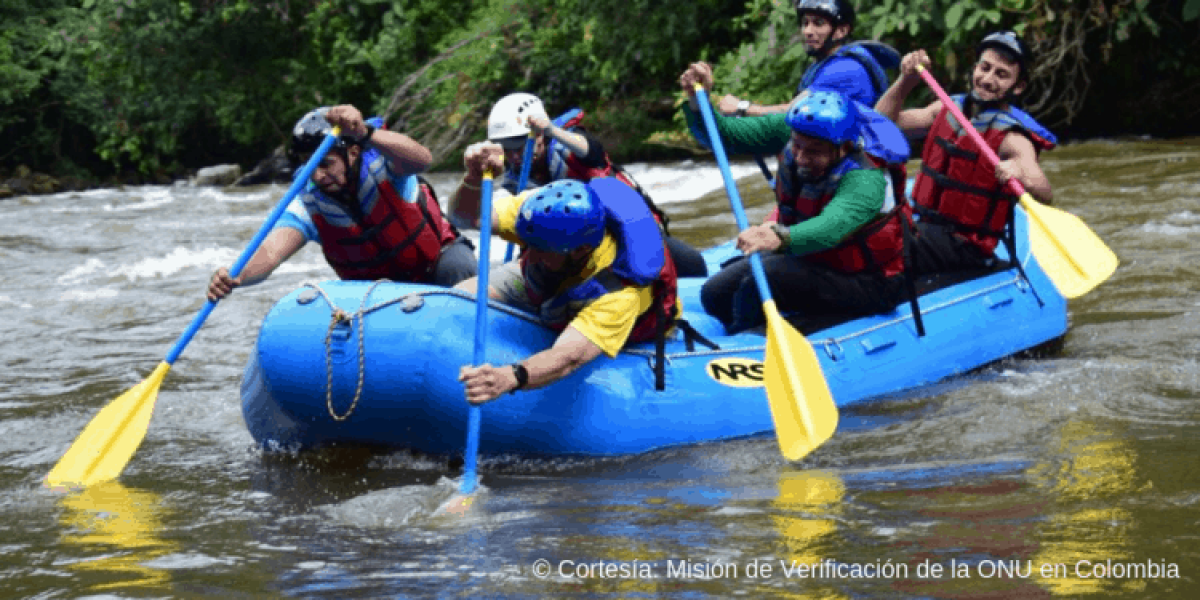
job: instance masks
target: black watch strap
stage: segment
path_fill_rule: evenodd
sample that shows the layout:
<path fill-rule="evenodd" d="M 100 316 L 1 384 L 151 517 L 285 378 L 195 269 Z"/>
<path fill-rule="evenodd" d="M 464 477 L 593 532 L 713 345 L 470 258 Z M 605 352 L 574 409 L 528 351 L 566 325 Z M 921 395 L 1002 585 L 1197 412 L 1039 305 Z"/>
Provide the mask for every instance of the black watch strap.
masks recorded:
<path fill-rule="evenodd" d="M 526 369 L 521 363 L 514 363 L 511 365 L 514 376 L 517 382 L 517 386 L 509 392 L 512 393 L 522 389 L 527 385 L 529 377 L 528 371 Z"/>
<path fill-rule="evenodd" d="M 356 141 L 358 145 L 364 145 L 369 142 L 376 130 L 376 127 L 368 123 L 366 126 L 366 133 Z"/>

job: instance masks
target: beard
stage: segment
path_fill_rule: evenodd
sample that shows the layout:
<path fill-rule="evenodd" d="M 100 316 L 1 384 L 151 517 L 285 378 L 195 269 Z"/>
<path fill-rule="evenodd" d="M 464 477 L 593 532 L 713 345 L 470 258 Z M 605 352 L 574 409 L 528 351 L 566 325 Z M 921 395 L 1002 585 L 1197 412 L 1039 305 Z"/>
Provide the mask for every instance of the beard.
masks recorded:
<path fill-rule="evenodd" d="M 811 168 L 805 167 L 794 167 L 793 171 L 797 181 L 803 183 L 809 183 L 818 181 L 823 173 L 821 173 Z"/>

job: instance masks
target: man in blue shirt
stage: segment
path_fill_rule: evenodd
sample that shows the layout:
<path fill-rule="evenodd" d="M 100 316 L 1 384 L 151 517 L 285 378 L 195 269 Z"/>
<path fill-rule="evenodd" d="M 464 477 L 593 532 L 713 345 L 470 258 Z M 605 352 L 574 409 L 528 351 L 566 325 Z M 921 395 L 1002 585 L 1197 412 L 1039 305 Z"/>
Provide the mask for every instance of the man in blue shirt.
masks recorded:
<path fill-rule="evenodd" d="M 889 85 L 885 69 L 898 67 L 900 54 L 887 45 L 877 42 L 850 42 L 849 37 L 855 24 L 855 12 L 849 0 L 797 0 L 795 6 L 806 52 L 814 61 L 805 72 L 797 89 L 797 94 L 811 87 L 840 92 L 850 100 L 873 106 Z M 718 104 L 718 111 L 725 115 L 756 116 L 786 112 L 790 104 L 760 105 L 732 95 L 725 95 Z M 703 63 L 693 63 L 693 69 L 700 66 L 711 71 L 711 67 Z"/>

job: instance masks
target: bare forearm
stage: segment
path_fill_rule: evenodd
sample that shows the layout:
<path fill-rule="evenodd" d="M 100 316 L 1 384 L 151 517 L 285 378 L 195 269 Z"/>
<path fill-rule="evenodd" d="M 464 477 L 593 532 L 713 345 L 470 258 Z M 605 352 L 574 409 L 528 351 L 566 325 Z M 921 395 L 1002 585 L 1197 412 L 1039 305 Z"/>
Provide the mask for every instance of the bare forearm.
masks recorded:
<path fill-rule="evenodd" d="M 480 218 L 481 204 L 481 179 L 473 181 L 469 174 L 464 176 L 459 185 L 448 201 L 448 209 L 451 214 L 463 222 L 475 228 L 479 228 L 481 222 Z"/>
<path fill-rule="evenodd" d="M 574 154 L 579 157 L 587 156 L 589 149 L 589 144 L 586 137 L 577 133 L 567 131 L 554 125 L 550 125 L 547 129 L 547 133 L 564 145 Z"/>
<path fill-rule="evenodd" d="M 913 80 L 902 77 L 896 80 L 880 98 L 874 108 L 878 112 L 894 121 L 899 120 L 904 101 L 917 85 L 920 80 Z"/>
<path fill-rule="evenodd" d="M 1040 169 L 1035 173 L 1024 172 L 1020 178 L 1022 184 L 1029 193 L 1041 202 L 1045 204 L 1051 204 L 1053 200 L 1053 192 L 1052 187 L 1048 179 Z"/>
<path fill-rule="evenodd" d="M 369 140 L 367 145 L 383 154 L 402 174 L 409 175 L 423 172 L 429 169 L 432 164 L 432 153 L 422 145 L 411 138 L 398 132 L 383 130 L 376 130 Z"/>
<path fill-rule="evenodd" d="M 558 347 L 552 347 L 528 358 L 522 362 L 529 374 L 529 379 L 525 389 L 535 389 L 549 385 L 566 377 L 591 360 L 582 353 Z"/>
<path fill-rule="evenodd" d="M 785 113 L 791 105 L 784 103 L 786 104 L 781 104 L 762 106 L 752 104 L 746 111 L 746 116 L 764 116 L 777 113 Z"/>
<path fill-rule="evenodd" d="M 555 342 L 554 346 L 530 357 L 522 362 L 529 374 L 527 388 L 539 388 L 563 379 L 601 354 L 601 349 L 573 326 L 568 326 Z"/>

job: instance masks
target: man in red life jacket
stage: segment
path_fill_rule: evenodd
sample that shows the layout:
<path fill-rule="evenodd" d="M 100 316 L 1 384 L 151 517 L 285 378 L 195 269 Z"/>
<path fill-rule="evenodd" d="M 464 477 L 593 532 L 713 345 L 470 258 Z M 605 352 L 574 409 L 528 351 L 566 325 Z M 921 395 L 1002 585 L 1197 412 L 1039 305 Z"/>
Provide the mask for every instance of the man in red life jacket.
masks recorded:
<path fill-rule="evenodd" d="M 527 187 L 531 188 L 566 179 L 586 182 L 599 177 L 613 177 L 627 184 L 638 192 L 663 226 L 668 248 L 682 277 L 702 277 L 707 275 L 707 266 L 700 252 L 680 240 L 669 235 L 666 215 L 656 207 L 644 189 L 623 169 L 612 161 L 600 142 L 582 127 L 584 113 L 576 108 L 552 120 L 548 115 L 541 100 L 532 94 L 518 92 L 506 96 L 494 105 L 488 119 L 488 136 L 491 143 L 498 145 L 505 159 L 505 169 L 497 179 L 497 194 L 516 194 L 528 135 L 533 131 L 535 140 Z M 455 194 L 472 203 L 476 202 L 482 172 L 468 170 Z"/>
<path fill-rule="evenodd" d="M 902 58 L 901 75 L 875 106 L 877 111 L 893 119 L 907 135 L 926 138 L 922 155 L 922 167 L 912 194 L 920 218 L 912 265 L 916 273 L 992 267 L 995 263 L 994 248 L 1003 240 L 1013 256 L 1012 214 L 1018 199 L 1007 187 L 1008 179 L 1017 178 L 1028 192 L 1046 204 L 1054 197 L 1051 186 L 1038 162 L 1039 153 L 1055 147 L 1055 136 L 1013 104 L 1027 88 L 1034 57 L 1027 45 L 1010 30 L 987 35 L 977 47 L 978 60 L 973 69 L 970 94 L 952 97 L 1001 161 L 993 168 L 947 108 L 938 100 L 923 108 L 901 110 L 905 97 L 922 82 L 916 65 L 931 66 L 925 50 L 914 51 Z"/>
<path fill-rule="evenodd" d="M 364 120 L 359 110 L 349 105 L 314 110 L 298 121 L 293 130 L 292 149 L 305 163 L 335 125 L 345 133 L 319 164 L 306 188 L 291 205 L 236 280 L 222 267 L 213 275 L 208 288 L 208 299 L 220 300 L 236 287 L 260 282 L 309 241 L 319 242 L 328 263 L 341 279 L 362 280 L 390 279 L 397 281 L 428 283 L 449 287 L 476 274 L 476 262 L 470 241 L 460 235 L 443 215 L 431 188 L 416 176 L 430 166 L 433 158 L 428 150 L 407 136 L 383 128 L 380 119 Z"/>
<path fill-rule="evenodd" d="M 839 91 L 809 91 L 796 99 L 785 115 L 793 137 L 780 159 L 780 172 L 776 187 L 778 206 L 767 223 L 746 229 L 737 237 L 737 246 L 743 253 L 764 252 L 762 262 L 769 286 L 780 310 L 809 316 L 836 315 L 857 316 L 890 311 L 905 298 L 904 259 L 904 211 L 887 192 L 887 175 L 859 146 L 863 126 L 856 107 Z M 733 261 L 707 281 L 700 292 L 705 311 L 722 321 L 731 333 L 764 324 L 763 306 L 747 259 Z M 885 118 L 872 126 L 892 125 Z M 898 129 L 889 138 L 899 138 Z"/>
<path fill-rule="evenodd" d="M 568 178 L 519 195 L 497 198 L 490 218 L 495 235 L 524 247 L 521 258 L 492 269 L 489 275 L 489 297 L 539 315 L 548 326 L 561 333 L 551 347 L 510 365 L 463 366 L 460 373 L 467 400 L 477 405 L 494 400 L 506 393 L 550 385 L 603 354 L 613 357 L 628 343 L 649 341 L 665 334 L 679 314 L 676 271 L 656 220 L 638 193 L 616 178 L 602 177 L 585 184 Z M 468 168 L 502 168 L 499 156 L 478 151 L 467 155 Z M 451 206 L 456 217 L 479 226 L 479 205 L 463 203 Z M 474 293 L 477 278 L 456 286 Z"/>

